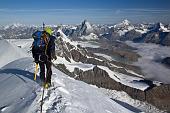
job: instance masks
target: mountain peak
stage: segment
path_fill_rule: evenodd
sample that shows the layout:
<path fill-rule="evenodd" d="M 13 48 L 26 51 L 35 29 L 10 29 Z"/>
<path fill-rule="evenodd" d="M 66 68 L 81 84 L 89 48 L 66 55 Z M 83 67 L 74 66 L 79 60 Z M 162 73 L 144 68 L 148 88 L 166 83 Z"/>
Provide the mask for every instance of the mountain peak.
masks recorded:
<path fill-rule="evenodd" d="M 126 19 L 122 21 L 122 22 L 115 25 L 113 26 L 116 27 L 122 27 L 129 26 L 131 24 L 129 20 Z"/>
<path fill-rule="evenodd" d="M 86 20 L 85 19 L 77 29 L 78 35 L 80 36 L 84 35 L 88 35 L 93 32 L 93 28 L 91 24 Z"/>
<path fill-rule="evenodd" d="M 5 29 L 13 28 L 12 29 L 19 27 L 26 26 L 20 23 L 14 23 L 12 24 L 11 24 L 4 26 L 4 30 Z"/>
<path fill-rule="evenodd" d="M 166 28 L 164 24 L 160 23 L 158 23 L 159 25 L 159 30 L 165 32 L 170 32 L 170 30 L 167 28 Z"/>
<path fill-rule="evenodd" d="M 92 29 L 92 25 L 91 27 L 90 21 L 89 23 L 86 19 L 82 22 L 82 26 L 86 26 L 87 29 Z"/>
<path fill-rule="evenodd" d="M 131 24 L 130 23 L 130 21 L 126 19 L 122 21 L 122 24 L 127 25 Z"/>

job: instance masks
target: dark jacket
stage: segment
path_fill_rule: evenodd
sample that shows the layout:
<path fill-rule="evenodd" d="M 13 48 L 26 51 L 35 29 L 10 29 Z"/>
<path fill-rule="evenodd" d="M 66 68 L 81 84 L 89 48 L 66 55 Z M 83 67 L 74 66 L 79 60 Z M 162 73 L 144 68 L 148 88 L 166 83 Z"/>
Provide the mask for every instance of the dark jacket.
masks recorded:
<path fill-rule="evenodd" d="M 46 50 L 47 53 L 46 53 L 50 61 L 52 58 L 54 54 L 55 56 L 55 41 L 56 37 L 52 36 L 48 37 L 50 38 L 47 48 L 47 52 Z"/>
<path fill-rule="evenodd" d="M 47 44 L 47 49 L 45 48 L 35 48 L 33 45 L 32 50 L 32 54 L 35 61 L 36 62 L 43 61 L 44 62 L 48 60 L 48 61 L 52 61 L 50 60 L 54 57 L 52 56 L 55 55 L 55 41 L 56 37 L 53 36 L 48 34 L 49 38 L 48 36 L 49 40 L 48 45 Z"/>

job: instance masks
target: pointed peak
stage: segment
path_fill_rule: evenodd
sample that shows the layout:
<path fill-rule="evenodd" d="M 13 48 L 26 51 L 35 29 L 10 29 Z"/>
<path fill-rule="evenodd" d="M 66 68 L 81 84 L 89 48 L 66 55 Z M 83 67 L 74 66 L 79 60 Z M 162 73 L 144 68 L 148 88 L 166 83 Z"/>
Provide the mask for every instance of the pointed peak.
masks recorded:
<path fill-rule="evenodd" d="M 82 28 L 86 28 L 88 30 L 86 31 L 91 31 L 93 29 L 91 23 L 90 25 L 90 21 L 89 23 L 86 19 L 82 22 L 81 27 Z"/>
<path fill-rule="evenodd" d="M 82 23 L 82 25 L 86 25 L 91 23 L 85 19 Z"/>

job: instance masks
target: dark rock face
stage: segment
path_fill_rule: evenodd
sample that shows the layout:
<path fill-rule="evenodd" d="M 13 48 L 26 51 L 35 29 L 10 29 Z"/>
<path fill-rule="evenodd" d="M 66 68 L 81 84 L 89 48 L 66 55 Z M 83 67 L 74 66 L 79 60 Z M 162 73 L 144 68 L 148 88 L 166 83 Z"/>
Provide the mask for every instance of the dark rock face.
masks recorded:
<path fill-rule="evenodd" d="M 144 41 L 144 42 L 149 43 L 154 43 L 159 44 L 160 40 L 159 36 L 161 35 L 158 33 L 156 33 L 152 32 L 154 33 L 149 33 L 145 36 Z"/>
<path fill-rule="evenodd" d="M 170 33 L 166 32 L 159 31 L 155 32 L 156 31 L 151 31 L 150 32 L 143 34 L 141 37 L 137 37 L 133 39 L 134 42 L 138 42 L 153 43 L 158 44 L 166 46 L 169 46 L 170 44 Z"/>
<path fill-rule="evenodd" d="M 117 48 L 119 49 L 115 48 L 107 48 L 109 49 L 101 48 L 87 48 L 88 51 L 96 53 L 102 53 L 110 56 L 114 56 L 118 62 L 120 59 L 121 61 L 125 60 L 130 61 L 137 61 L 137 60 L 140 56 L 136 53 L 134 52 L 121 49 Z"/>
<path fill-rule="evenodd" d="M 75 78 L 78 80 L 80 80 L 90 84 L 96 85 L 96 86 L 105 88 L 110 89 L 121 91 L 124 91 L 133 98 L 136 99 L 143 101 L 146 101 L 154 105 L 160 109 L 164 110 L 168 110 L 166 111 L 170 112 L 170 85 L 168 85 L 154 86 L 151 81 L 145 80 L 147 81 L 141 81 L 139 82 L 144 82 L 150 84 L 151 86 L 148 90 L 144 91 L 139 90 L 134 88 L 129 87 L 117 82 L 110 78 L 106 71 L 101 69 L 96 66 L 96 67 L 93 68 L 93 70 L 89 70 L 84 72 L 82 70 L 76 69 L 75 68 L 74 74 L 78 75 L 80 75 Z"/>
<path fill-rule="evenodd" d="M 137 73 L 139 74 L 143 74 L 142 73 L 140 70 L 140 68 L 130 65 L 121 63 L 115 61 L 111 61 L 109 62 L 105 59 L 102 57 L 102 58 L 99 57 L 93 54 L 87 53 L 87 51 L 82 49 L 78 51 L 78 50 L 73 49 L 70 51 L 71 57 L 72 57 L 74 61 L 79 62 L 91 64 L 95 65 L 99 65 L 109 67 L 111 70 L 116 71 L 121 73 L 126 74 L 130 76 L 136 76 L 132 74 L 127 72 L 128 71 L 124 69 L 127 69 L 132 70 Z M 121 67 L 125 67 L 123 68 L 116 68 L 111 66 L 111 64 L 115 64 Z M 92 56 L 88 58 L 87 58 L 86 55 Z M 97 60 L 100 59 L 102 59 L 103 58 L 103 60 Z M 94 58 L 99 58 L 97 59 Z"/>
<path fill-rule="evenodd" d="M 165 37 L 163 41 L 162 42 L 163 45 L 170 46 L 170 33 L 168 33 Z"/>
<path fill-rule="evenodd" d="M 89 70 L 84 72 L 80 70 L 78 70 L 73 74 L 80 75 L 75 79 L 81 80 L 87 83 L 97 85 L 99 87 L 101 87 L 110 89 L 119 90 L 117 91 L 122 91 L 122 90 L 126 92 L 131 96 L 136 99 L 143 100 L 145 100 L 145 94 L 144 92 L 137 89 L 131 88 L 122 84 L 117 82 L 110 78 L 107 72 L 101 69 L 96 66 L 96 67 L 93 68 L 93 70 Z"/>
<path fill-rule="evenodd" d="M 74 49 L 70 51 L 72 52 L 71 53 L 73 60 L 77 62 L 82 61 L 84 62 L 86 58 L 84 55 L 83 55 L 78 51 Z"/>
<path fill-rule="evenodd" d="M 76 39 L 80 39 L 78 37 L 85 35 L 89 35 L 89 34 L 94 32 L 94 30 L 91 24 L 86 20 L 85 20 L 80 24 L 82 25 L 78 25 L 76 29 L 64 29 L 64 33 L 66 33 L 66 35 L 71 37 L 76 40 Z"/>
<path fill-rule="evenodd" d="M 163 59 L 162 62 L 162 63 L 167 65 L 170 66 L 170 57 L 167 57 Z"/>
<path fill-rule="evenodd" d="M 146 93 L 146 98 L 149 103 L 151 103 L 159 108 L 168 111 L 166 112 L 170 112 L 170 85 L 163 85 L 155 87 L 150 90 L 149 89 Z"/>
<path fill-rule="evenodd" d="M 131 40 L 131 41 L 135 39 L 136 38 L 142 37 L 142 34 L 138 32 L 134 31 L 136 30 L 132 30 L 128 32 L 124 35 L 126 36 L 121 37 L 120 40 L 123 41 Z"/>
<path fill-rule="evenodd" d="M 61 56 L 66 58 L 66 60 L 70 62 L 69 58 L 70 59 L 71 58 L 70 49 L 74 48 L 68 43 L 64 42 L 62 38 L 60 38 L 56 41 L 57 45 L 57 46 L 60 51 L 57 52 L 58 56 Z"/>

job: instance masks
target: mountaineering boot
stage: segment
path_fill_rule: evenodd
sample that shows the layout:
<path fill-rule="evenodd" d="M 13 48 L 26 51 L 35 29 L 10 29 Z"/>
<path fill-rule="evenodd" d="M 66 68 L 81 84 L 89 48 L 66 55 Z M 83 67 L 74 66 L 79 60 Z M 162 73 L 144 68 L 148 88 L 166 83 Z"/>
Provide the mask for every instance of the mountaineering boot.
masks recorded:
<path fill-rule="evenodd" d="M 51 87 L 51 83 L 44 83 L 44 88 L 47 89 Z"/>
<path fill-rule="evenodd" d="M 44 86 L 45 89 L 48 89 L 48 83 L 45 83 Z"/>

